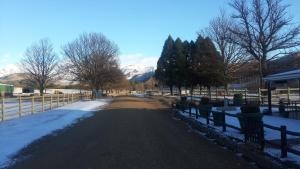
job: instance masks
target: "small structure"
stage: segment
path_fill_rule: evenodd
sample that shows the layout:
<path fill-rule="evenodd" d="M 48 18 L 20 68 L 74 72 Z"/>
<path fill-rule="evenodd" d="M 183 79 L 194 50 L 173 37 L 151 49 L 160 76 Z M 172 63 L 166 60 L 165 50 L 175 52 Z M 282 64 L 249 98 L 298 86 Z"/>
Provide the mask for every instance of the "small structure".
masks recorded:
<path fill-rule="evenodd" d="M 0 83 L 0 92 L 1 96 L 12 95 L 14 90 L 14 85 L 6 84 L 4 84 Z"/>
<path fill-rule="evenodd" d="M 32 87 L 26 86 L 28 87 L 23 87 L 22 89 L 22 93 L 34 93 L 34 88 Z"/>
<path fill-rule="evenodd" d="M 268 89 L 268 113 L 271 114 L 272 114 L 272 99 L 271 101 L 272 96 L 271 92 L 272 88 L 272 83 L 275 82 L 291 80 L 298 80 L 299 94 L 300 97 L 300 69 L 298 69 L 296 70 L 290 71 L 274 74 L 266 76 L 264 79 L 267 83 Z"/>

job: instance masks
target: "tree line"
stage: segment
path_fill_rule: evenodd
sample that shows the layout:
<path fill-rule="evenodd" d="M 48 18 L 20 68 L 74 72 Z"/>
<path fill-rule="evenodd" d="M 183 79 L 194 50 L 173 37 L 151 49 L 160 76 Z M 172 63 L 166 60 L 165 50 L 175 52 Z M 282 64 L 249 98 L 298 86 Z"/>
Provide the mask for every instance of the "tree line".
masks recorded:
<path fill-rule="evenodd" d="M 198 32 L 198 37 L 196 41 L 182 41 L 178 38 L 174 41 L 171 36 L 168 37 L 163 47 L 160 58 L 157 63 L 157 68 L 155 76 L 161 85 L 168 86 L 173 94 L 173 87 L 178 87 L 179 91 L 183 87 L 188 87 L 192 90 L 197 85 L 206 87 L 209 89 L 213 86 L 225 86 L 234 80 L 237 71 L 244 65 L 250 62 L 256 66 L 260 80 L 260 87 L 264 87 L 263 77 L 268 74 L 268 63 L 272 60 L 285 55 L 297 52 L 300 44 L 300 25 L 293 22 L 293 18 L 288 14 L 289 5 L 284 4 L 282 0 L 234 0 L 229 2 L 229 7 L 234 10 L 231 14 L 227 14 L 222 8 L 219 15 L 211 20 L 208 27 Z"/>
<path fill-rule="evenodd" d="M 169 87 L 172 95 L 174 86 L 178 87 L 180 94 L 182 87 L 190 87 L 193 91 L 193 87 L 197 85 L 204 86 L 209 89 L 213 86 L 219 86 L 224 84 L 226 80 L 224 74 L 224 67 L 221 56 L 216 49 L 214 44 L 209 37 L 205 37 L 199 36 L 195 42 L 193 41 L 190 42 L 186 41 L 182 41 L 179 37 L 174 41 L 170 35 L 165 42 L 162 52 L 161 56 L 157 63 L 157 68 L 155 74 L 156 79 L 163 85 L 165 85 Z"/>
<path fill-rule="evenodd" d="M 68 43 L 62 47 L 63 59 L 62 62 L 54 50 L 52 44 L 49 39 L 43 39 L 29 47 L 26 51 L 22 61 L 22 65 L 29 85 L 39 88 L 41 96 L 52 81 L 53 82 L 63 77 L 67 78 L 70 80 L 75 81 L 79 84 L 81 88 L 92 90 L 94 95 L 99 91 L 115 89 L 126 88 L 127 80 L 119 66 L 118 59 L 119 49 L 116 44 L 108 39 L 102 33 L 84 33 L 74 40 Z"/>

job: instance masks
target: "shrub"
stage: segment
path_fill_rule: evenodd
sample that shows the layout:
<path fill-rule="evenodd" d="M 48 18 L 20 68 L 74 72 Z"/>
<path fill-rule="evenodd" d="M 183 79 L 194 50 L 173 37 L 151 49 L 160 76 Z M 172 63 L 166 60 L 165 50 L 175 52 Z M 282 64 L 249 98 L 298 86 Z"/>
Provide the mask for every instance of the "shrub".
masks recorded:
<path fill-rule="evenodd" d="M 258 105 L 245 105 L 241 107 L 241 113 L 245 114 L 254 113 L 260 113 L 260 109 Z"/>
<path fill-rule="evenodd" d="M 185 102 L 186 100 L 187 102 L 187 97 L 185 96 L 181 96 L 181 101 Z"/>
<path fill-rule="evenodd" d="M 285 111 L 285 108 L 284 99 L 280 99 L 279 104 L 279 114 L 283 117 L 288 118 L 289 115 L 287 111 Z"/>
<path fill-rule="evenodd" d="M 208 97 L 202 97 L 201 99 L 201 103 L 202 105 L 206 105 L 209 104 L 210 100 Z"/>
<path fill-rule="evenodd" d="M 218 100 L 211 102 L 211 103 L 213 107 L 223 107 L 224 105 L 224 101 L 222 100 Z"/>
<path fill-rule="evenodd" d="M 243 103 L 243 96 L 240 92 L 239 94 L 234 94 L 233 101 L 234 106 L 241 106 Z"/>

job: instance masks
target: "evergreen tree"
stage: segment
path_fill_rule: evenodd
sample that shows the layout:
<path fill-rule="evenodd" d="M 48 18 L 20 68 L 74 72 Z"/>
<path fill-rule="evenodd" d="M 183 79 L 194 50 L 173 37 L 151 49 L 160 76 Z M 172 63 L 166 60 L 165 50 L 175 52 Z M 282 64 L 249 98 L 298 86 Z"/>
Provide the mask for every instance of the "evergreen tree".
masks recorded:
<path fill-rule="evenodd" d="M 202 55 L 203 60 L 202 64 L 203 72 L 203 76 L 205 80 L 207 81 L 203 84 L 208 87 L 215 86 L 220 86 L 224 85 L 224 78 L 225 80 L 224 72 L 224 68 L 223 59 L 219 53 L 216 49 L 213 42 L 209 38 L 205 38 L 203 42 L 203 57 Z"/>
<path fill-rule="evenodd" d="M 192 52 L 191 57 L 188 62 L 189 67 L 188 68 L 190 79 L 190 84 L 193 85 L 198 84 L 198 85 L 207 87 L 210 91 L 211 86 L 218 86 L 223 85 L 224 77 L 223 68 L 223 64 L 222 59 L 220 55 L 217 51 L 212 41 L 208 38 L 204 38 L 201 36 L 199 36 L 196 41 L 194 47 L 192 47 Z"/>
<path fill-rule="evenodd" d="M 180 38 L 177 38 L 175 42 L 173 51 L 174 51 L 173 55 L 175 60 L 174 74 L 175 80 L 175 85 L 178 87 L 180 95 L 181 95 L 181 89 L 183 85 L 184 87 L 186 80 L 186 58 L 187 60 L 185 53 L 183 44 Z"/>
<path fill-rule="evenodd" d="M 187 81 L 187 85 L 190 87 L 191 91 L 191 96 L 193 93 L 193 89 L 198 83 L 197 77 L 196 73 L 194 69 L 195 66 L 194 63 L 195 43 L 196 42 L 192 41 L 187 45 L 189 46 L 185 45 L 185 52 L 187 60 L 187 78 L 186 76 Z"/>
<path fill-rule="evenodd" d="M 155 76 L 158 81 L 164 85 L 166 85 L 170 88 L 171 94 L 172 96 L 173 94 L 173 88 L 175 81 L 174 73 L 175 61 L 173 52 L 174 46 L 174 42 L 173 38 L 169 35 L 169 36 L 165 42 L 163 48 L 161 55 L 157 63 L 157 69 L 155 73 Z"/>
<path fill-rule="evenodd" d="M 190 79 L 189 82 L 191 86 L 199 85 L 202 86 L 204 85 L 204 81 L 202 65 L 203 57 L 202 59 L 203 52 L 201 51 L 203 51 L 202 47 L 204 39 L 202 36 L 198 36 L 198 37 L 194 44 L 191 44 L 191 56 L 188 61 L 188 70 Z"/>

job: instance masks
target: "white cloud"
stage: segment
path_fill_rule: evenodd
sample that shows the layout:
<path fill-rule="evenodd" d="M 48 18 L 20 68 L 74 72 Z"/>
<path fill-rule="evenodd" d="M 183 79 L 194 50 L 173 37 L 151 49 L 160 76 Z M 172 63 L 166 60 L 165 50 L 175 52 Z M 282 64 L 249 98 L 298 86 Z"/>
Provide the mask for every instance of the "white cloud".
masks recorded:
<path fill-rule="evenodd" d="M 16 64 L 8 64 L 6 65 L 2 68 L 0 70 L 0 77 L 15 73 L 19 73 L 21 72 L 18 65 Z"/>
<path fill-rule="evenodd" d="M 158 57 L 156 56 L 146 56 L 142 54 L 138 53 L 134 54 L 128 54 L 122 55 L 118 58 L 120 58 L 120 63 L 121 67 L 128 65 L 138 65 L 146 67 L 153 66 L 151 67 L 156 67 L 157 61 L 158 61 Z"/>
<path fill-rule="evenodd" d="M 0 70 L 3 69 L 11 69 L 13 67 L 17 67 L 18 69 L 19 65 L 18 67 L 18 63 L 20 60 L 22 55 L 21 53 L 17 54 L 9 53 L 0 53 Z"/>

